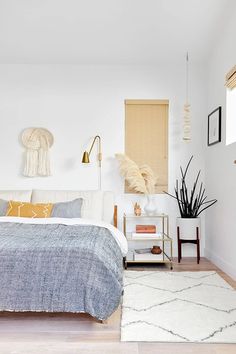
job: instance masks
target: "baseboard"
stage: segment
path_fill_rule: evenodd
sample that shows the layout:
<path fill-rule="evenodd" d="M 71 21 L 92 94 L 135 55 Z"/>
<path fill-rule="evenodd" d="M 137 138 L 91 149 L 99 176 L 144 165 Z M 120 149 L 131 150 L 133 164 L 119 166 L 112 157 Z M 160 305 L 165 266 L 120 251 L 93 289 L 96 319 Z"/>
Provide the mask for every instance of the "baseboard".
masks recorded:
<path fill-rule="evenodd" d="M 236 270 L 231 264 L 227 262 L 223 259 L 217 255 L 213 252 L 205 248 L 205 252 L 204 253 L 206 258 L 207 258 L 211 261 L 218 267 L 223 271 L 226 273 L 235 280 L 236 280 Z"/>

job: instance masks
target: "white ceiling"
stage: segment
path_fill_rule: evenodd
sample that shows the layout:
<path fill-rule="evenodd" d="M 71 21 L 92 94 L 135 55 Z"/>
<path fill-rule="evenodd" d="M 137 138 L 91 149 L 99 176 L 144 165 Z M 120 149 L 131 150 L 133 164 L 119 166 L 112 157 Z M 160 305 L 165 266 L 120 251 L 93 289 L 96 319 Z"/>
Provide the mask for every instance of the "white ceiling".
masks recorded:
<path fill-rule="evenodd" d="M 0 0 L 0 63 L 68 63 L 91 64 L 154 64 L 158 62 L 182 60 L 187 50 L 190 54 L 190 58 L 195 61 L 205 61 L 225 25 L 225 22 L 235 9 L 236 0 Z"/>

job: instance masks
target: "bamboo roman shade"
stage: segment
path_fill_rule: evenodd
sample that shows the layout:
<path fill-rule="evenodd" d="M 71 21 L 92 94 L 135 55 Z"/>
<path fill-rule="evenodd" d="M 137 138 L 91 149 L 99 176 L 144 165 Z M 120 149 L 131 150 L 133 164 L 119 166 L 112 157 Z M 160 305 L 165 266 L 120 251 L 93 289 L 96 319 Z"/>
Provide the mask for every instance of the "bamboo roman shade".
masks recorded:
<path fill-rule="evenodd" d="M 163 191 L 167 191 L 168 185 L 168 120 L 169 100 L 125 100 L 125 154 L 140 166 L 146 164 L 150 166 L 158 178 L 155 193 L 163 193 Z M 126 184 L 125 189 L 125 193 L 135 193 Z"/>
<path fill-rule="evenodd" d="M 226 77 L 226 81 L 225 86 L 230 89 L 232 90 L 233 89 L 236 87 L 236 65 L 227 73 Z"/>

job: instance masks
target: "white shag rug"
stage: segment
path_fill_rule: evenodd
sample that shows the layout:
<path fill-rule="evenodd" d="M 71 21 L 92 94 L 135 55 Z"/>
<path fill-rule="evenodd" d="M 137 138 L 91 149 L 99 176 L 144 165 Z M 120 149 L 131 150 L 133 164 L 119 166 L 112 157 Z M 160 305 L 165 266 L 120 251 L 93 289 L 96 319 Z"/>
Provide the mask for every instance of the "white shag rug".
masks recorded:
<path fill-rule="evenodd" d="M 214 271 L 190 272 L 127 271 L 125 271 L 124 280 L 124 293 L 122 309 L 121 332 L 121 341 L 173 342 L 189 342 L 236 343 L 236 291 L 227 283 Z"/>

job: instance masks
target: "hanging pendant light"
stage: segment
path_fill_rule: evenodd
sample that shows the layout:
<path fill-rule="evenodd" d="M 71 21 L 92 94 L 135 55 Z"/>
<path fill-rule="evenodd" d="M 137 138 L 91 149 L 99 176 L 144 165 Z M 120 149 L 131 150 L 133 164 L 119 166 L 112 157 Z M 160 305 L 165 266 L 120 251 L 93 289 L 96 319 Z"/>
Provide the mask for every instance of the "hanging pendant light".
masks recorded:
<path fill-rule="evenodd" d="M 186 143 L 187 142 L 191 141 L 191 128 L 190 111 L 190 105 L 188 99 L 188 83 L 189 77 L 188 79 L 189 63 L 189 57 L 187 52 L 186 57 L 186 101 L 184 105 L 184 109 L 183 126 L 183 139 Z"/>

